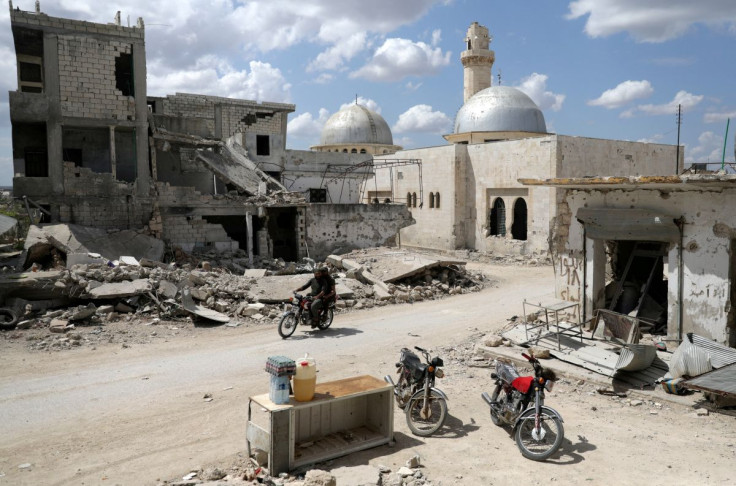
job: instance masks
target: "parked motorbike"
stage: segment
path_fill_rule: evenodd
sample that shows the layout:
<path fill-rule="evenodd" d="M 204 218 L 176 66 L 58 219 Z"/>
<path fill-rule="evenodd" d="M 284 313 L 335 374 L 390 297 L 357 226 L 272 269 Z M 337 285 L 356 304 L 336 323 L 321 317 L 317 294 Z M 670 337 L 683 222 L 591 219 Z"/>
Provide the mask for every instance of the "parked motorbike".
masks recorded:
<path fill-rule="evenodd" d="M 444 373 L 441 367 L 445 365 L 440 357 L 430 358 L 429 352 L 419 347 L 413 348 L 422 353 L 427 363 L 422 363 L 419 357 L 407 348 L 402 348 L 399 362 L 396 365 L 399 380 L 395 384 L 390 374 L 384 377 L 385 381 L 394 386 L 394 394 L 398 406 L 404 410 L 408 426 L 413 433 L 419 436 L 429 436 L 441 428 L 447 416 L 447 396 L 440 390 L 434 387 L 436 378 L 444 378 Z"/>
<path fill-rule="evenodd" d="M 491 374 L 496 386 L 491 396 L 486 392 L 482 392 L 482 398 L 489 404 L 491 419 L 496 426 L 513 426 L 516 444 L 524 457 L 537 461 L 544 461 L 554 454 L 560 446 L 564 437 L 563 419 L 557 411 L 544 405 L 544 390 L 552 390 L 556 377 L 554 371 L 543 368 L 535 356 L 521 353 L 534 367 L 534 376 L 520 376 L 513 364 L 509 364 L 496 360 L 495 373 Z"/>
<path fill-rule="evenodd" d="M 293 334 L 298 324 L 311 326 L 312 322 L 311 307 L 313 299 L 311 296 L 294 293 L 294 296 L 290 298 L 290 305 L 282 315 L 281 319 L 278 326 L 278 331 L 281 337 L 285 339 Z M 327 306 L 322 309 L 320 318 L 317 325 L 320 330 L 324 330 L 330 327 L 333 321 L 335 304 L 333 299 Z"/>

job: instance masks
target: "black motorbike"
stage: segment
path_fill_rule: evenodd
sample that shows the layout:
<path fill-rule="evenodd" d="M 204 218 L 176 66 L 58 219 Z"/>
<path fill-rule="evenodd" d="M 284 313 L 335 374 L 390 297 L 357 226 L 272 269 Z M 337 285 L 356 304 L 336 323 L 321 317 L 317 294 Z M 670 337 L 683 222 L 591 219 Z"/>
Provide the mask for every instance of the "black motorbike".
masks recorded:
<path fill-rule="evenodd" d="M 512 426 L 516 443 L 523 456 L 536 461 L 546 460 L 558 450 L 564 437 L 563 419 L 557 411 L 544 405 L 544 389 L 551 390 L 557 377 L 553 370 L 543 368 L 534 356 L 521 353 L 534 367 L 534 376 L 520 376 L 513 364 L 503 362 L 496 360 L 495 373 L 490 374 L 496 385 L 492 395 L 483 392 L 482 397 L 490 407 L 491 420 L 496 426 Z"/>
<path fill-rule="evenodd" d="M 407 348 L 402 348 L 399 362 L 396 365 L 399 381 L 395 383 L 389 374 L 384 377 L 385 381 L 394 386 L 394 394 L 398 406 L 404 410 L 408 426 L 413 433 L 419 436 L 429 436 L 441 428 L 447 416 L 447 396 L 440 390 L 434 387 L 436 378 L 444 378 L 444 373 L 441 368 L 444 364 L 440 357 L 430 358 L 429 352 L 419 347 L 414 348 L 423 354 L 426 363 L 422 363 L 419 357 Z"/>
<path fill-rule="evenodd" d="M 285 339 L 293 334 L 298 324 L 307 325 L 312 325 L 311 305 L 313 300 L 311 296 L 304 296 L 295 292 L 293 297 L 289 299 L 290 303 L 289 307 L 283 313 L 278 326 L 278 331 L 281 337 Z M 330 327 L 333 321 L 335 304 L 333 300 L 322 309 L 320 317 L 317 326 L 320 330 L 324 330 Z"/>

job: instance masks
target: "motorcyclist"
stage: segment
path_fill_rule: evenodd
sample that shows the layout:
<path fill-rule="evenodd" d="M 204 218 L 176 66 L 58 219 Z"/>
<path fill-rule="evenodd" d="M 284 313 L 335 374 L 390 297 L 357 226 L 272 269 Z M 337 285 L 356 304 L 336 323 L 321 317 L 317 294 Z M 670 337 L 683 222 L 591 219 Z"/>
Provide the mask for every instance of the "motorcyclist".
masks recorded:
<path fill-rule="evenodd" d="M 334 279 L 330 278 L 328 270 L 324 267 L 314 269 L 313 277 L 306 284 L 298 288 L 293 292 L 298 292 L 310 288 L 309 294 L 313 299 L 310 309 L 312 320 L 312 328 L 316 327 L 319 322 L 320 311 L 324 304 L 325 300 L 330 294 L 334 297 Z"/>

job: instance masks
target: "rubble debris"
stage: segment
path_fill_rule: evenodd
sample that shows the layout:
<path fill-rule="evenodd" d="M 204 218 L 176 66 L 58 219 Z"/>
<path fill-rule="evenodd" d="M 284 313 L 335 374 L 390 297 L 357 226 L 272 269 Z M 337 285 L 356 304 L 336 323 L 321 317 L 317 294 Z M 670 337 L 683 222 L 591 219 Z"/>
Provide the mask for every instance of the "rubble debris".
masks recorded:
<path fill-rule="evenodd" d="M 182 307 L 189 312 L 203 318 L 217 322 L 226 323 L 231 319 L 227 316 L 219 312 L 195 304 L 188 289 L 185 289 L 182 294 Z"/>

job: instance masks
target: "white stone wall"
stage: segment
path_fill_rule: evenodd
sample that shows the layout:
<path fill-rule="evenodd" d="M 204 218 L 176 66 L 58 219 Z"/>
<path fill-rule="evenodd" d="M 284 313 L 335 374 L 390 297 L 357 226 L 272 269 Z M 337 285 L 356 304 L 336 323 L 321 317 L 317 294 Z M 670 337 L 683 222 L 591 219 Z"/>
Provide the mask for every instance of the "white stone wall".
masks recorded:
<path fill-rule="evenodd" d="M 683 216 L 685 220 L 683 231 L 683 314 L 682 333 L 693 332 L 724 344 L 728 343 L 735 330 L 728 327 L 733 306 L 732 297 L 734 290 L 730 279 L 736 264 L 732 257 L 736 235 L 736 214 L 731 209 L 736 198 L 736 189 L 675 192 L 642 189 L 630 191 L 616 190 L 603 192 L 599 191 L 570 191 L 565 198 L 574 217 L 579 208 L 638 208 L 654 210 L 676 218 Z M 678 292 L 679 260 L 678 241 L 670 244 L 668 256 L 668 337 L 675 338 L 678 332 L 678 311 L 677 304 Z M 559 259 L 560 266 L 581 270 L 582 264 L 583 226 L 573 217 L 569 226 L 569 236 L 564 257 Z M 569 300 L 579 301 L 582 284 L 582 272 L 573 278 L 571 286 L 569 272 L 556 272 L 558 295 L 562 288 L 575 298 Z M 588 313 L 592 310 L 590 306 L 595 296 L 587 295 Z M 589 254 L 588 258 L 591 266 L 593 255 Z"/>
<path fill-rule="evenodd" d="M 116 87 L 115 59 L 122 53 L 132 54 L 132 44 L 114 40 L 105 40 L 86 36 L 58 35 L 58 43 L 60 102 L 63 116 L 123 120 L 135 120 L 135 102 L 133 96 L 125 96 Z"/>

